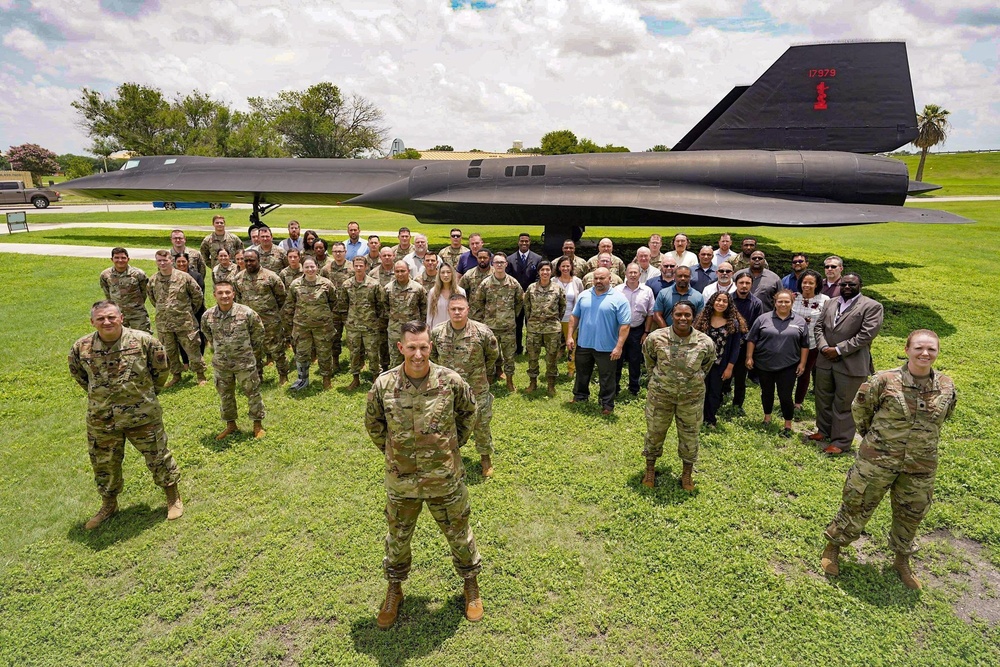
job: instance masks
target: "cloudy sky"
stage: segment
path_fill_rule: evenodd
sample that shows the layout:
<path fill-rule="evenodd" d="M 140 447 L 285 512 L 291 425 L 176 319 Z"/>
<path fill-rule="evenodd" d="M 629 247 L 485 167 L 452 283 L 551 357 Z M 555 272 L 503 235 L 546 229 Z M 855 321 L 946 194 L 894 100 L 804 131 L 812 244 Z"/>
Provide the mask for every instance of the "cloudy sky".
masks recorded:
<path fill-rule="evenodd" d="M 271 96 L 283 89 L 303 89 L 323 79 L 368 98 L 383 110 L 392 136 L 419 150 L 441 143 L 460 149 L 506 150 L 515 139 L 536 146 L 544 132 L 564 128 L 602 144 L 615 143 L 640 151 L 656 144 L 672 145 L 734 85 L 753 82 L 791 44 L 837 40 L 906 39 L 917 108 L 931 102 L 949 108 L 954 126 L 945 150 L 1000 149 L 1000 10 L 995 0 L 712 0 L 474 0 L 269 0 L 0 0 L 0 149 L 29 141 L 59 152 L 83 153 L 89 144 L 70 105 L 84 86 L 108 93 L 127 80 L 158 87 L 170 96 L 198 89 L 242 109 L 248 96 Z"/>

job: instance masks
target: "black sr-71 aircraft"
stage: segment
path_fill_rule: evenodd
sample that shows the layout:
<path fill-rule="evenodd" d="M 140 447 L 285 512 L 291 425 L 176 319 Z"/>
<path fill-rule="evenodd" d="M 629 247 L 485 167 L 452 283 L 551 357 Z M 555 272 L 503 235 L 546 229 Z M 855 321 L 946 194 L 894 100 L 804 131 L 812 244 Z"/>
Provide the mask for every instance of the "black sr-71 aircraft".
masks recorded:
<path fill-rule="evenodd" d="M 281 159 L 150 156 L 130 160 L 121 170 L 68 181 L 61 188 L 95 197 L 125 200 L 212 201 L 252 202 L 251 224 L 281 204 L 346 204 L 411 214 L 422 223 L 545 226 L 546 248 L 558 250 L 566 237 L 579 238 L 585 226 L 731 226 L 735 223 L 786 226 L 833 226 L 882 222 L 943 223 L 968 222 L 965 218 L 942 211 L 902 207 L 907 196 L 940 187 L 911 181 L 903 162 L 869 154 L 891 151 L 912 141 L 918 134 L 905 42 L 861 42 L 792 46 L 753 85 L 736 87 L 668 152 L 549 155 L 455 161 L 356 159 Z"/>

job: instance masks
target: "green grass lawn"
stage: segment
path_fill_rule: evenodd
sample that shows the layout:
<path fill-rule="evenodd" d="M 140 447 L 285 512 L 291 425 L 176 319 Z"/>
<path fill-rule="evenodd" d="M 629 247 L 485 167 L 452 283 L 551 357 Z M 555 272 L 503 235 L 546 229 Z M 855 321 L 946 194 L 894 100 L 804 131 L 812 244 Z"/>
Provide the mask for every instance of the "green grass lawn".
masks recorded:
<path fill-rule="evenodd" d="M 487 615 L 478 626 L 463 621 L 460 582 L 452 570 L 445 541 L 428 515 L 421 518 L 413 543 L 414 563 L 399 624 L 388 632 L 377 631 L 374 618 L 386 587 L 381 576 L 384 498 L 381 457 L 363 431 L 364 392 L 308 390 L 300 397 L 278 388 L 273 366 L 265 372 L 266 439 L 213 440 L 221 427 L 215 390 L 188 382 L 161 395 L 171 447 L 181 468 L 185 517 L 167 525 L 164 498 L 133 449 L 127 454 L 121 513 L 96 532 L 81 528 L 99 505 L 86 453 L 83 393 L 66 373 L 66 354 L 75 339 L 88 332 L 87 306 L 101 296 L 97 278 L 105 260 L 0 256 L 0 453 L 0 664 L 21 665 L 563 665 L 706 664 L 990 665 L 1000 663 L 1000 586 L 1000 561 L 1000 391 L 991 371 L 1000 342 L 1000 299 L 992 273 L 1000 211 L 994 203 L 953 203 L 947 209 L 979 220 L 975 225 L 878 225 L 833 229 L 733 229 L 754 233 L 783 274 L 792 250 L 808 252 L 814 263 L 834 251 L 865 278 L 865 292 L 885 304 L 888 319 L 873 349 L 877 368 L 899 365 L 905 336 L 914 327 L 930 327 L 942 334 L 941 369 L 954 377 L 961 395 L 955 418 L 944 428 L 935 503 L 922 527 L 916 569 L 927 587 L 918 595 L 905 589 L 887 565 L 888 500 L 877 512 L 857 550 L 848 549 L 840 578 L 827 580 L 818 568 L 823 529 L 835 513 L 849 460 L 823 458 L 814 448 L 761 429 L 758 392 L 750 388 L 747 418 L 723 421 L 719 432 L 703 436 L 692 497 L 679 490 L 671 429 L 656 490 L 642 488 L 643 397 L 621 401 L 612 418 L 601 417 L 596 405 L 569 406 L 570 381 L 561 377 L 557 399 L 498 391 L 495 405 L 496 477 L 483 480 L 473 446 L 465 449 L 476 536 L 485 564 L 480 579 Z M 112 244 L 96 229 L 69 231 L 58 242 Z M 118 237 L 136 246 L 159 247 L 157 233 L 125 231 Z M 517 229 L 484 229 L 489 244 L 511 248 Z M 635 245 L 649 230 L 610 230 L 623 247 Z M 693 242 L 717 238 L 717 230 L 691 230 Z M 445 243 L 446 227 L 430 227 L 433 246 Z M 518 387 L 527 382 L 521 357 L 516 376 Z M 333 228 L 340 211 L 320 212 Z"/>
<path fill-rule="evenodd" d="M 923 176 L 924 181 L 943 186 L 941 190 L 934 191 L 924 196 L 996 195 L 1000 190 L 1000 152 L 939 154 L 931 151 L 926 158 Z M 910 178 L 915 178 L 920 155 L 913 156 L 897 156 L 908 166 Z"/>

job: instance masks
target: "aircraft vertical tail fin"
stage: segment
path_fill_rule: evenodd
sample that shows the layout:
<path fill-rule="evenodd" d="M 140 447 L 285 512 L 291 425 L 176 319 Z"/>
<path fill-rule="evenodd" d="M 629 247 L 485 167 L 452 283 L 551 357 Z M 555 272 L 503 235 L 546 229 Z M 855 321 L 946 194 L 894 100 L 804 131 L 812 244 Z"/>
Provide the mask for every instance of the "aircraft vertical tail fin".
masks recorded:
<path fill-rule="evenodd" d="M 905 42 L 854 42 L 792 46 L 752 85 L 735 88 L 671 150 L 724 150 L 747 149 L 787 150 L 823 150 L 868 153 L 891 151 L 912 141 L 917 136 L 916 117 Z"/>

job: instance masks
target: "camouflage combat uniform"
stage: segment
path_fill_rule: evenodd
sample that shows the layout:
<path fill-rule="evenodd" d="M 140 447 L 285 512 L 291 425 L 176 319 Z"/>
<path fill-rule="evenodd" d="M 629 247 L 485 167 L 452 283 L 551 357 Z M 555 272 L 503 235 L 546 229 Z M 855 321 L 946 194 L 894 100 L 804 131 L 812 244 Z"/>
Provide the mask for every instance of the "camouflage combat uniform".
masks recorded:
<path fill-rule="evenodd" d="M 206 368 L 200 349 L 199 325 L 194 314 L 203 307 L 204 295 L 197 283 L 188 273 L 174 269 L 168 277 L 158 272 L 149 279 L 148 288 L 148 298 L 155 308 L 155 319 L 157 338 L 164 344 L 171 372 L 176 375 L 182 373 L 183 368 L 178 348 L 182 346 L 188 357 L 191 370 L 202 374 Z"/>
<path fill-rule="evenodd" d="M 433 276 L 428 276 L 425 270 L 421 269 L 416 278 L 414 279 L 429 293 L 436 283 L 437 277 L 437 273 Z"/>
<path fill-rule="evenodd" d="M 277 274 L 283 269 L 288 266 L 288 263 L 285 251 L 275 244 L 274 243 L 269 251 L 264 251 L 259 245 L 254 247 L 258 254 L 261 268 L 267 269 Z"/>
<path fill-rule="evenodd" d="M 149 316 L 145 306 L 148 288 L 148 278 L 142 270 L 129 266 L 124 273 L 119 272 L 113 267 L 106 268 L 100 275 L 100 284 L 107 300 L 111 301 L 119 307 L 122 313 L 124 326 L 152 333 Z"/>
<path fill-rule="evenodd" d="M 484 280 L 491 275 L 491 268 L 482 269 L 477 265 L 465 273 L 458 284 L 465 290 L 470 308 L 469 318 L 481 322 L 483 321 L 483 314 L 477 307 L 477 303 L 476 296 Z"/>
<path fill-rule="evenodd" d="M 245 270 L 238 273 L 234 281 L 236 301 L 252 308 L 261 317 L 265 330 L 264 351 L 272 356 L 280 376 L 288 374 L 288 365 L 285 353 L 285 336 L 281 320 L 281 310 L 286 298 L 286 291 L 280 278 L 272 271 L 262 268 L 254 275 Z M 261 353 L 257 358 L 257 371 L 263 380 L 264 357 Z"/>
<path fill-rule="evenodd" d="M 414 280 L 409 280 L 405 285 L 401 285 L 397 280 L 392 280 L 385 289 L 388 312 L 387 343 L 390 356 L 390 366 L 395 366 L 402 363 L 402 356 L 395 344 L 401 337 L 401 327 L 405 322 L 417 320 L 422 322 L 426 321 L 427 306 L 427 291 Z"/>
<path fill-rule="evenodd" d="M 456 250 L 450 244 L 437 253 L 440 260 L 447 263 L 452 269 L 456 269 L 461 258 L 466 252 L 470 252 L 470 249 L 463 245 Z"/>
<path fill-rule="evenodd" d="M 382 312 L 378 325 L 379 355 L 381 368 L 389 368 L 390 364 L 390 353 L 388 343 L 388 308 Z M 389 283 L 395 280 L 394 272 L 391 266 L 389 270 L 383 270 L 380 263 L 376 263 L 376 265 L 369 271 L 368 276 L 378 281 L 383 288 L 387 287 Z"/>
<path fill-rule="evenodd" d="M 189 269 L 198 273 L 202 276 L 206 276 L 206 270 L 204 261 L 201 256 L 200 252 L 187 248 L 185 249 L 184 253 L 177 253 L 171 247 L 171 260 L 175 267 L 176 267 L 177 258 L 186 253 L 188 257 Z"/>
<path fill-rule="evenodd" d="M 226 281 L 233 282 L 237 274 L 240 270 L 236 262 L 232 261 L 228 269 L 224 268 L 221 264 L 217 264 L 211 271 L 213 283 L 214 284 L 224 280 Z"/>
<path fill-rule="evenodd" d="M 213 348 L 212 364 L 214 372 L 215 384 L 221 402 L 221 419 L 228 422 L 237 420 L 237 409 L 235 391 L 237 383 L 248 400 L 249 416 L 254 420 L 264 420 L 265 411 L 260 389 L 260 377 L 256 368 L 256 358 L 262 354 L 265 331 L 260 316 L 247 306 L 235 302 L 227 313 L 217 305 L 206 311 L 201 318 L 202 331 Z"/>
<path fill-rule="evenodd" d="M 231 232 L 225 232 L 222 238 L 217 237 L 214 232 L 205 237 L 200 246 L 200 254 L 205 265 L 209 267 L 213 270 L 218 264 L 218 254 L 221 249 L 226 249 L 231 258 L 235 258 L 236 253 L 245 247 L 241 239 Z"/>
<path fill-rule="evenodd" d="M 339 369 L 340 359 L 343 347 L 343 336 L 346 312 L 339 308 L 334 311 L 331 327 L 330 341 L 332 349 L 332 358 L 335 369 Z M 335 290 L 347 279 L 353 277 L 353 267 L 351 262 L 345 262 L 339 267 L 332 261 L 320 272 L 321 276 L 331 281 Z"/>
<path fill-rule="evenodd" d="M 561 347 L 562 330 L 561 321 L 566 308 L 566 295 L 561 285 L 556 280 L 552 280 L 547 287 L 542 287 L 539 281 L 529 285 L 524 297 L 525 325 L 525 350 L 528 357 L 528 378 L 535 378 L 539 377 L 539 359 L 542 346 L 546 351 L 546 377 L 555 379 L 558 375 L 557 357 Z"/>
<path fill-rule="evenodd" d="M 126 438 L 142 454 L 156 484 L 161 487 L 173 486 L 180 480 L 180 472 L 167 445 L 167 436 L 162 423 L 162 412 L 156 394 L 167 380 L 167 356 L 162 344 L 146 332 L 123 328 L 121 337 L 114 343 L 104 343 L 96 332 L 80 338 L 74 343 L 68 358 L 70 375 L 88 392 L 88 405 L 86 421 L 89 455 L 99 493 L 106 497 L 117 497 L 123 486 L 122 465 Z"/>
<path fill-rule="evenodd" d="M 385 456 L 386 515 L 388 527 L 385 543 L 384 574 L 389 581 L 404 581 L 409 574 L 411 563 L 410 542 L 424 501 L 450 545 L 454 567 L 462 578 L 474 578 L 481 570 L 481 560 L 469 522 L 471 511 L 469 494 L 464 482 L 464 466 L 459 448 L 468 440 L 475 419 L 476 405 L 471 389 L 457 373 L 431 362 L 429 373 L 419 388 L 411 384 L 400 366 L 379 376 L 368 393 L 365 426 L 372 440 Z"/>
<path fill-rule="evenodd" d="M 315 351 L 319 367 L 319 375 L 325 378 L 333 375 L 333 362 L 331 341 L 334 313 L 338 307 L 336 289 L 330 280 L 317 275 L 315 282 L 309 282 L 304 276 L 292 282 L 282 312 L 285 326 L 291 328 L 295 351 L 295 362 L 300 369 L 308 367 Z"/>
<path fill-rule="evenodd" d="M 520 285 L 514 277 L 507 274 L 502 281 L 491 274 L 481 282 L 474 301 L 476 312 L 482 315 L 482 322 L 491 328 L 500 345 L 501 357 L 497 363 L 502 366 L 502 370 L 509 377 L 513 375 L 516 345 L 516 317 L 524 308 L 524 294 Z"/>
<path fill-rule="evenodd" d="M 620 280 L 624 281 L 626 265 L 622 259 L 615 255 L 611 255 L 611 264 L 610 271 L 613 276 L 617 275 Z M 599 258 L 601 253 L 592 257 L 587 261 L 588 269 L 588 273 L 595 271 L 599 266 Z"/>
<path fill-rule="evenodd" d="M 650 333 L 643 345 L 643 352 L 649 375 L 645 413 L 647 424 L 643 455 L 647 460 L 661 457 L 667 430 L 676 418 L 678 441 L 678 455 L 684 463 L 695 463 L 698 455 L 698 433 L 702 423 L 705 392 L 705 376 L 716 358 L 715 345 L 709 336 L 695 329 L 685 338 L 678 337 L 671 326 Z"/>
<path fill-rule="evenodd" d="M 905 365 L 900 368 L 876 373 L 861 386 L 852 404 L 852 411 L 857 431 L 863 438 L 855 463 L 848 472 L 843 490 L 842 504 L 835 518 L 825 530 L 826 537 L 835 545 L 846 546 L 858 538 L 887 490 L 891 490 L 892 522 L 889 538 L 890 549 L 896 554 L 909 556 L 916 551 L 914 543 L 916 531 L 931 505 L 938 458 L 938 446 L 941 426 L 952 414 L 958 400 L 953 380 L 935 371 L 930 378 L 915 380 Z"/>
<path fill-rule="evenodd" d="M 287 293 L 287 291 L 293 281 L 303 275 L 303 271 L 300 264 L 299 269 L 294 269 L 290 266 L 284 268 L 278 274 L 282 281 Z"/>
<path fill-rule="evenodd" d="M 360 373 L 366 356 L 373 376 L 378 376 L 381 371 L 381 361 L 379 355 L 379 327 L 387 307 L 385 291 L 376 279 L 367 276 L 360 284 L 353 276 L 342 283 L 338 302 L 341 309 L 346 309 L 345 329 L 347 346 L 350 352 L 350 373 L 356 375 Z"/>
<path fill-rule="evenodd" d="M 470 319 L 463 330 L 457 332 L 449 321 L 438 324 L 431 332 L 432 347 L 430 361 L 455 370 L 470 386 L 476 398 L 476 418 L 473 435 L 479 455 L 493 456 L 494 450 L 491 429 L 493 397 L 490 391 L 490 376 L 494 373 L 499 354 L 499 347 L 496 337 L 486 325 Z"/>

